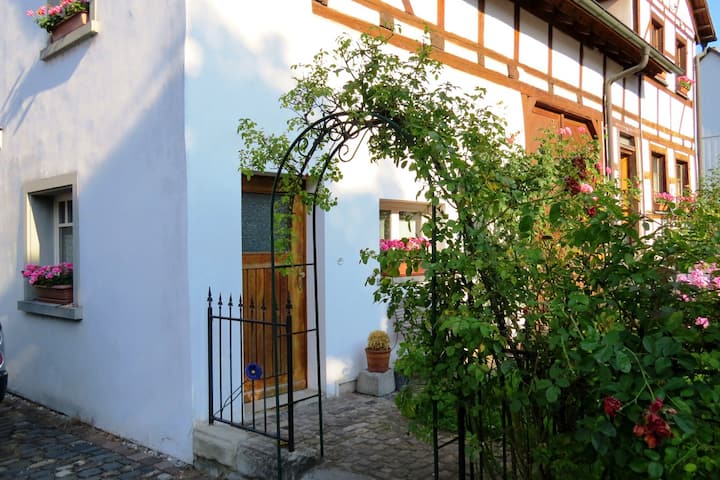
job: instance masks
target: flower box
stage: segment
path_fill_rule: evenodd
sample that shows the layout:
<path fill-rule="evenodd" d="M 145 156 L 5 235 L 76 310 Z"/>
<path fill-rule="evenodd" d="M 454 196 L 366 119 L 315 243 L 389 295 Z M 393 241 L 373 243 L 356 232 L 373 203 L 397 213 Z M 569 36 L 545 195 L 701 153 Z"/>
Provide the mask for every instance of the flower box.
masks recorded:
<path fill-rule="evenodd" d="M 82 12 L 69 17 L 57 25 L 51 32 L 52 41 L 55 42 L 64 37 L 73 31 L 76 30 L 84 25 L 88 23 L 88 13 Z"/>
<path fill-rule="evenodd" d="M 34 286 L 37 301 L 64 305 L 73 303 L 74 294 L 72 285 L 54 285 L 52 286 Z"/>
<path fill-rule="evenodd" d="M 43 302 L 65 305 L 73 303 L 74 298 L 73 285 L 73 263 L 61 263 L 56 265 L 43 265 L 27 264 L 21 273 L 22 275 L 35 290 L 35 300 Z"/>
<path fill-rule="evenodd" d="M 681 95 L 687 98 L 692 87 L 695 81 L 684 75 L 677 77 L 676 88 L 676 92 Z"/>
<path fill-rule="evenodd" d="M 42 5 L 36 9 L 27 11 L 26 15 L 34 20 L 37 25 L 51 34 L 51 41 L 55 42 L 88 23 L 88 15 L 90 8 L 90 0 L 63 0 L 57 5 L 52 6 L 48 4 Z"/>
<path fill-rule="evenodd" d="M 419 267 L 408 274 L 408 267 L 407 262 L 403 262 L 399 265 L 398 272 L 398 277 L 416 276 L 423 276 L 425 272 L 425 268 Z M 396 276 L 387 271 L 384 271 L 382 276 Z"/>

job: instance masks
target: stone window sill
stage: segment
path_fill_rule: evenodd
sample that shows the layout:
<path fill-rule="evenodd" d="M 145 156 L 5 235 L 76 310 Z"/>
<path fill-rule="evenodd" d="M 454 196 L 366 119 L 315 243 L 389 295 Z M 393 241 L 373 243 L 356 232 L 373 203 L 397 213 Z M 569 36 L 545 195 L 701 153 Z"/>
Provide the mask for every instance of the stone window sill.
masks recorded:
<path fill-rule="evenodd" d="M 73 31 L 57 41 L 53 42 L 49 42 L 47 46 L 40 52 L 40 56 L 41 60 L 46 61 L 58 54 L 76 45 L 97 34 L 100 30 L 100 22 L 91 18 L 85 25 Z"/>
<path fill-rule="evenodd" d="M 17 302 L 17 306 L 18 310 L 28 313 L 61 319 L 75 321 L 80 321 L 82 318 L 82 307 L 75 305 L 59 305 L 31 300 L 22 300 Z"/>

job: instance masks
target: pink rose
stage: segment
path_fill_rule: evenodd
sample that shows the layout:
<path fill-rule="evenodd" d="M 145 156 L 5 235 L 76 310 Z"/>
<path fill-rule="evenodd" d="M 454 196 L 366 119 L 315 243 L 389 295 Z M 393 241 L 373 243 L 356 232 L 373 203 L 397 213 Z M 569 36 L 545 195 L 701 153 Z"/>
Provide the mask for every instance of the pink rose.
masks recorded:
<path fill-rule="evenodd" d="M 709 327 L 709 322 L 708 318 L 699 316 L 695 319 L 695 325 L 705 329 Z"/>

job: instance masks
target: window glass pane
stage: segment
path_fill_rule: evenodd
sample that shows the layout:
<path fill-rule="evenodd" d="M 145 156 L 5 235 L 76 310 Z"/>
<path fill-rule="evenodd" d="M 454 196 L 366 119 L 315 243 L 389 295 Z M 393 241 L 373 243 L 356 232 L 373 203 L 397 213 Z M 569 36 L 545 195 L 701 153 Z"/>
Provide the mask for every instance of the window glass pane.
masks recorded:
<path fill-rule="evenodd" d="M 666 183 L 665 162 L 665 157 L 657 154 L 653 154 L 652 160 L 653 176 L 653 193 L 660 193 L 667 191 Z"/>
<path fill-rule="evenodd" d="M 388 210 L 380 210 L 379 215 L 379 238 L 387 240 L 391 238 L 391 221 L 390 216 L 391 212 Z"/>
<path fill-rule="evenodd" d="M 416 212 L 399 211 L 400 229 L 399 228 L 400 238 L 410 238 L 419 236 L 421 224 L 421 215 Z"/>
<path fill-rule="evenodd" d="M 68 200 L 66 203 L 67 207 L 67 223 L 68 223 L 72 224 L 73 220 L 72 204 L 72 200 Z"/>
<path fill-rule="evenodd" d="M 676 186 L 678 195 L 683 195 L 689 186 L 689 171 L 688 164 L 684 162 L 678 162 L 676 165 Z"/>
<path fill-rule="evenodd" d="M 61 201 L 59 202 L 58 203 L 58 221 L 61 225 L 65 223 L 66 214 L 65 216 L 65 201 Z"/>
<path fill-rule="evenodd" d="M 59 258 L 60 262 L 65 263 L 73 263 L 73 227 L 69 226 L 64 227 L 59 227 Z"/>
<path fill-rule="evenodd" d="M 271 210 L 271 195 L 259 193 L 248 193 L 242 193 L 242 250 L 247 253 L 270 252 L 271 248 L 270 240 Z M 289 214 L 289 205 L 276 200 L 276 211 L 280 213 Z M 291 224 L 289 217 L 284 225 L 285 235 L 283 240 L 289 240 Z"/>
<path fill-rule="evenodd" d="M 684 71 L 686 70 L 687 58 L 687 52 L 685 43 L 678 39 L 676 42 L 676 64 Z"/>

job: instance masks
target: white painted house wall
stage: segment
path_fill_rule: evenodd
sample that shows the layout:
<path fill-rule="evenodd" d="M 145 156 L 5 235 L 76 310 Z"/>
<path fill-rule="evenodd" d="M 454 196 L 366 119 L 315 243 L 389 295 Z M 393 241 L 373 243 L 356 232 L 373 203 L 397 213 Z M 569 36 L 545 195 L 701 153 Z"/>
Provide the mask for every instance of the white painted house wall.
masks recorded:
<path fill-rule="evenodd" d="M 183 0 L 118 2 L 107 0 L 95 1 L 102 32 L 46 62 L 38 58 L 46 43 L 46 33 L 25 16 L 25 11 L 39 6 L 36 0 L 0 1 L 0 59 L 0 126 L 5 130 L 0 162 L 0 316 L 6 338 L 10 390 L 100 427 L 185 459 L 191 459 L 190 335 L 188 314 L 187 223 L 187 200 L 183 118 L 185 9 Z M 26 262 L 23 185 L 27 182 L 73 172 L 77 176 L 76 261 L 76 298 L 83 311 L 82 321 L 74 322 L 20 312 L 15 304 L 24 297 L 20 271 Z"/>

